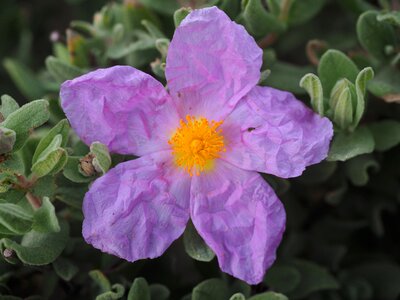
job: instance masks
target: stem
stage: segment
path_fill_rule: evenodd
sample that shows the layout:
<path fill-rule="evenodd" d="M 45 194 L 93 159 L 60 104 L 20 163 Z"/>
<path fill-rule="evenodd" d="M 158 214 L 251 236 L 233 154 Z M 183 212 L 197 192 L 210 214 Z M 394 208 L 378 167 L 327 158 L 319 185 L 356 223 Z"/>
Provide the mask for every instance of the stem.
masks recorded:
<path fill-rule="evenodd" d="M 272 33 L 265 36 L 265 37 L 258 42 L 259 47 L 263 49 L 265 49 L 272 45 L 277 39 L 277 35 L 274 33 Z"/>
<path fill-rule="evenodd" d="M 26 195 L 26 197 L 29 203 L 31 204 L 32 208 L 36 210 L 36 209 L 40 208 L 42 204 L 40 198 L 34 195 L 30 192 L 27 192 Z"/>
<path fill-rule="evenodd" d="M 286 22 L 288 18 L 290 8 L 292 4 L 292 0 L 282 0 L 281 7 L 281 11 L 279 17 L 280 20 Z"/>
<path fill-rule="evenodd" d="M 327 48 L 327 44 L 323 41 L 319 40 L 312 40 L 308 42 L 306 46 L 306 54 L 308 59 L 313 65 L 317 66 L 319 63 L 319 58 L 317 54 L 317 51 L 320 51 L 326 48 Z"/>

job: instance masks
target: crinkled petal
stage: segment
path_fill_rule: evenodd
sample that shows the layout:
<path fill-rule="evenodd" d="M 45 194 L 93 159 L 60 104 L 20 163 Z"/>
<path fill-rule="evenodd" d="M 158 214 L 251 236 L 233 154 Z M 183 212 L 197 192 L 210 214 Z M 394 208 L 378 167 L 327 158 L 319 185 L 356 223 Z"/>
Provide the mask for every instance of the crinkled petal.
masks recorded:
<path fill-rule="evenodd" d="M 73 128 L 82 140 L 87 144 L 98 141 L 108 146 L 110 151 L 122 154 L 129 154 L 142 155 L 170 148 L 167 142 L 179 123 L 179 117 L 173 103 L 162 84 L 149 75 L 129 66 L 117 66 L 105 69 L 99 69 L 64 83 L 61 87 L 61 104 Z"/>
<path fill-rule="evenodd" d="M 170 161 L 171 153 L 167 151 L 145 156 L 138 159 L 120 164 L 95 181 L 86 195 L 83 204 L 84 219 L 83 226 L 83 235 L 86 241 L 102 251 L 130 261 L 135 261 L 141 259 L 158 257 L 168 248 L 170 244 L 182 234 L 189 217 L 190 176 L 186 173 L 175 168 Z"/>
<path fill-rule="evenodd" d="M 260 77 L 260 70 L 262 63 L 262 51 L 257 45 L 254 39 L 246 31 L 244 27 L 235 23 L 222 11 L 215 7 L 211 7 L 193 11 L 188 15 L 176 30 L 169 48 L 166 66 L 166 77 L 172 97 L 178 102 L 181 115 L 190 115 L 204 117 L 218 121 L 231 112 L 238 101 L 256 85 Z"/>
<path fill-rule="evenodd" d="M 191 217 L 196 228 L 205 241 L 217 255 L 220 267 L 223 271 L 251 284 L 256 284 L 262 281 L 265 271 L 274 263 L 276 256 L 276 250 L 281 240 L 285 227 L 285 213 L 284 208 L 272 189 L 262 178 L 258 173 L 240 169 L 222 161 L 218 161 L 215 168 L 212 172 L 193 177 L 191 189 Z"/>
<path fill-rule="evenodd" d="M 326 158 L 333 133 L 332 123 L 327 118 L 319 116 L 297 99 L 290 93 L 267 87 L 255 87 L 238 105 L 232 113 L 227 118 L 221 127 L 225 138 L 227 150 L 223 157 L 227 161 L 241 168 L 261 172 L 268 173 L 285 178 L 300 176 L 306 166 L 317 163 Z"/>

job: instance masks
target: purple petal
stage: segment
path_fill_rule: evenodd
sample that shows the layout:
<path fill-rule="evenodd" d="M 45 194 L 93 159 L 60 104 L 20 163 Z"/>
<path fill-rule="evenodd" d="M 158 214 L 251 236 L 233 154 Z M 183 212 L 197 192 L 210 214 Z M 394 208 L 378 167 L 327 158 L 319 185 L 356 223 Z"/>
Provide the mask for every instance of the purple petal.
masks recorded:
<path fill-rule="evenodd" d="M 158 257 L 168 248 L 170 244 L 182 234 L 189 217 L 189 210 L 190 176 L 186 173 L 175 168 L 170 161 L 171 152 L 165 151 L 120 164 L 95 181 L 86 195 L 83 204 L 84 219 L 83 226 L 83 235 L 86 241 L 102 251 L 130 261 L 135 261 L 139 259 Z"/>
<path fill-rule="evenodd" d="M 116 66 L 110 68 L 97 70 L 64 83 L 61 88 L 61 104 L 73 128 L 82 140 L 87 144 L 98 141 L 108 146 L 110 151 L 122 154 L 129 154 L 142 155 L 169 148 L 167 141 L 179 123 L 179 118 L 176 110 L 168 94 L 162 84 L 149 75 L 129 66 Z"/>
<path fill-rule="evenodd" d="M 220 267 L 225 272 L 245 281 L 250 284 L 257 284 L 262 280 L 266 270 L 272 265 L 276 257 L 276 250 L 281 240 L 285 227 L 285 210 L 272 189 L 262 178 L 258 173 L 242 170 L 220 160 L 219 159 L 213 172 L 197 177 L 193 177 L 191 189 L 191 217 L 196 228 L 205 241 L 217 255 Z"/>
<path fill-rule="evenodd" d="M 221 120 L 235 107 L 236 103 L 256 85 L 260 76 L 260 69 L 262 62 L 262 51 L 251 36 L 245 31 L 244 27 L 235 23 L 222 11 L 215 7 L 211 7 L 194 11 L 188 15 L 176 30 L 168 51 L 166 70 L 166 76 L 172 97 L 179 102 L 182 115 L 202 116 L 217 121 Z"/>
<path fill-rule="evenodd" d="M 320 117 L 298 100 L 290 93 L 266 87 L 255 87 L 238 105 L 221 126 L 226 143 L 226 152 L 223 157 L 227 161 L 243 169 L 273 174 L 285 178 L 299 176 L 304 170 L 306 166 L 317 163 L 326 158 L 333 133 L 332 124 L 327 118 Z"/>

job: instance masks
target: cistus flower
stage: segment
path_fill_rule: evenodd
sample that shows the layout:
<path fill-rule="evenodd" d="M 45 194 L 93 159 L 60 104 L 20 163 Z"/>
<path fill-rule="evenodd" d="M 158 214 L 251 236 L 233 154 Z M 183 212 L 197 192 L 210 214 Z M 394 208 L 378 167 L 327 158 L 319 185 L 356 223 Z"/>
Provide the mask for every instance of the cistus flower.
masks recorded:
<path fill-rule="evenodd" d="M 251 284 L 259 283 L 276 258 L 276 252 L 285 228 L 285 210 L 273 190 L 257 172 L 267 173 L 284 178 L 299 176 L 308 165 L 318 163 L 326 157 L 333 132 L 330 121 L 314 113 L 290 93 L 267 87 L 256 86 L 259 80 L 262 61 L 262 51 L 242 26 L 231 21 L 227 15 L 216 7 L 192 11 L 176 30 L 170 45 L 166 63 L 166 76 L 169 92 L 151 76 L 129 66 L 118 66 L 97 70 L 64 83 L 61 88 L 61 104 L 76 133 L 87 144 L 98 141 L 108 146 L 111 152 L 139 156 L 137 159 L 119 164 L 94 182 L 85 196 L 83 207 L 84 216 L 83 235 L 86 241 L 101 250 L 129 261 L 158 257 L 182 234 L 190 217 L 200 235 L 215 253 L 222 270 Z"/>

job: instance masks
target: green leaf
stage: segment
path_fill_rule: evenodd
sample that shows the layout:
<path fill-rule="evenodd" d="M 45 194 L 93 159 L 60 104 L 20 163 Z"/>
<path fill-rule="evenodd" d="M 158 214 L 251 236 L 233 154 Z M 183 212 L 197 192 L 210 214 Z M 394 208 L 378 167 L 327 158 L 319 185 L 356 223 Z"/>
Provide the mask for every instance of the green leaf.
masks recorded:
<path fill-rule="evenodd" d="M 339 285 L 335 278 L 325 269 L 314 263 L 302 260 L 294 260 L 289 264 L 296 268 L 300 272 L 301 280 L 297 287 L 289 293 L 286 293 L 290 300 L 302 299 L 313 293 L 317 291 L 330 290 L 335 290 L 339 288 Z"/>
<path fill-rule="evenodd" d="M 5 120 L 8 116 L 19 108 L 19 105 L 11 96 L 7 95 L 3 95 L 1 96 L 0 115 L 0 123 L 2 122 L 1 117 Z"/>
<path fill-rule="evenodd" d="M 101 293 L 107 292 L 111 290 L 111 284 L 105 275 L 99 270 L 93 270 L 89 272 L 89 275 L 99 288 Z"/>
<path fill-rule="evenodd" d="M 237 293 L 233 295 L 228 299 L 231 300 L 246 300 L 245 296 L 241 293 Z"/>
<path fill-rule="evenodd" d="M 307 73 L 309 74 L 304 75 L 302 79 L 300 81 L 300 87 L 304 88 L 307 92 L 309 95 L 311 99 L 311 105 L 314 111 L 318 113 L 319 115 L 324 116 L 325 114 L 323 90 L 319 77 L 311 73 Z"/>
<path fill-rule="evenodd" d="M 177 28 L 180 24 L 192 10 L 191 8 L 189 8 L 183 7 L 175 11 L 173 16 L 174 20 L 175 28 Z"/>
<path fill-rule="evenodd" d="M 192 222 L 189 222 L 184 233 L 183 242 L 184 240 L 184 246 L 187 254 L 195 260 L 208 262 L 212 260 L 215 256 L 214 252 L 206 245 L 204 241 L 201 237 L 197 232 Z"/>
<path fill-rule="evenodd" d="M 140 277 L 141 278 L 136 278 L 132 284 L 128 294 L 128 300 L 151 300 L 151 296 L 149 287 L 146 280 L 145 279 Z"/>
<path fill-rule="evenodd" d="M 400 12 L 398 11 L 392 11 L 384 13 L 378 15 L 376 19 L 380 22 L 386 22 L 392 25 L 399 26 L 400 26 Z"/>
<path fill-rule="evenodd" d="M 79 170 L 80 161 L 81 157 L 73 156 L 69 156 L 66 164 L 63 171 L 63 175 L 67 178 L 73 182 L 78 183 L 83 183 L 91 181 L 93 179 L 90 177 L 84 176 Z"/>
<path fill-rule="evenodd" d="M 192 300 L 215 300 L 228 299 L 229 297 L 229 290 L 226 284 L 223 280 L 215 278 L 211 279 L 209 279 L 204 281 L 199 284 L 193 289 L 192 296 Z"/>
<path fill-rule="evenodd" d="M 375 171 L 379 170 L 379 165 L 377 161 L 373 157 L 369 155 L 361 155 L 347 161 L 345 165 L 345 171 L 347 176 L 354 185 L 358 186 L 362 186 L 368 183 L 369 177 L 368 171 L 371 170 Z"/>
<path fill-rule="evenodd" d="M 13 250 L 21 261 L 29 265 L 45 265 L 54 261 L 61 253 L 65 247 L 68 241 L 69 229 L 67 222 L 60 222 L 60 232 L 54 233 L 41 233 L 32 231 L 24 235 L 20 244 L 12 240 L 6 238 L 0 239 L 0 247 L 3 253 L 4 249 L 9 249 Z"/>
<path fill-rule="evenodd" d="M 0 235 L 1 233 L 5 234 L 22 235 L 26 233 L 31 230 L 32 222 L 32 215 L 24 209 L 18 205 L 10 203 L 0 203 Z"/>
<path fill-rule="evenodd" d="M 353 126 L 353 128 L 357 127 L 364 113 L 365 107 L 365 101 L 364 99 L 366 91 L 368 81 L 369 81 L 374 77 L 374 73 L 372 68 L 368 67 L 361 70 L 361 71 L 357 76 L 355 83 L 356 89 L 357 102 L 355 112 Z"/>
<path fill-rule="evenodd" d="M 52 56 L 48 56 L 50 57 L 47 57 L 45 62 L 47 69 L 57 82 L 61 83 L 67 80 L 72 79 L 79 76 L 83 74 L 83 71 L 79 68 L 63 61 L 62 60 Z"/>
<path fill-rule="evenodd" d="M 42 177 L 48 174 L 54 174 L 59 172 L 63 168 L 67 161 L 67 154 L 66 150 L 60 147 L 62 143 L 62 138 L 61 134 L 57 134 L 53 140 L 43 152 L 38 156 L 37 161 L 33 164 L 31 169 L 34 174 L 38 177 Z"/>
<path fill-rule="evenodd" d="M 348 277 L 353 278 L 363 278 L 372 286 L 373 290 L 374 299 L 387 299 L 393 300 L 397 299 L 400 294 L 400 285 L 397 283 L 400 282 L 400 268 L 398 264 L 393 262 L 371 262 L 362 264 L 351 269 L 346 271 Z"/>
<path fill-rule="evenodd" d="M 278 291 L 285 294 L 292 291 L 300 284 L 301 280 L 301 275 L 299 271 L 295 267 L 282 265 L 273 265 L 268 271 L 264 280 L 265 283 L 274 290 Z"/>
<path fill-rule="evenodd" d="M 33 224 L 32 229 L 38 232 L 60 232 L 60 226 L 56 215 L 54 206 L 46 196 L 42 200 L 42 204 L 40 208 L 36 211 L 33 217 Z"/>
<path fill-rule="evenodd" d="M 56 135 L 60 134 L 61 136 L 61 140 L 60 147 L 65 147 L 67 143 L 69 131 L 70 128 L 69 123 L 67 119 L 63 119 L 48 132 L 40 141 L 36 148 L 34 155 L 33 154 L 32 164 L 36 163 L 36 162 L 41 154 L 51 143 L 54 139 Z"/>
<path fill-rule="evenodd" d="M 232 0 L 220 0 L 217 6 L 222 10 L 233 20 L 239 15 L 241 9 L 241 5 L 240 1 Z"/>
<path fill-rule="evenodd" d="M 372 133 L 375 141 L 375 149 L 379 151 L 386 151 L 400 143 L 400 122 L 395 120 L 384 120 L 369 124 L 368 127 Z"/>
<path fill-rule="evenodd" d="M 156 11 L 164 14 L 171 15 L 178 9 L 179 9 L 179 3 L 175 0 L 171 0 L 167 1 L 163 0 L 140 0 L 141 3 L 147 7 L 148 7 L 155 10 Z"/>
<path fill-rule="evenodd" d="M 7 118 L 1 125 L 5 127 L 15 131 L 17 140 L 13 149 L 15 151 L 19 150 L 23 145 L 28 136 L 30 129 L 38 127 L 45 123 L 49 118 L 50 115 L 48 107 L 49 105 L 46 100 L 36 100 L 26 104 L 17 110 L 11 113 Z"/>
<path fill-rule="evenodd" d="M 345 161 L 358 155 L 370 153 L 374 150 L 375 143 L 371 132 L 368 128 L 364 127 L 358 127 L 355 131 L 351 133 L 343 132 L 339 132 L 334 136 L 328 156 L 328 161 Z"/>
<path fill-rule="evenodd" d="M 122 44 L 118 46 L 113 47 L 109 47 L 107 51 L 107 57 L 111 59 L 119 59 L 132 54 L 136 52 L 141 53 L 140 51 L 148 51 L 155 48 L 155 39 L 150 37 L 146 39 L 141 39 L 137 41 L 131 43 L 127 45 Z"/>
<path fill-rule="evenodd" d="M 112 284 L 111 290 L 103 293 L 97 296 L 96 299 L 97 300 L 109 300 L 120 299 L 123 297 L 125 290 L 124 286 L 120 284 L 114 284 L 113 286 Z"/>
<path fill-rule="evenodd" d="M 111 159 L 107 146 L 99 142 L 93 142 L 90 147 L 90 151 L 94 156 L 92 163 L 97 173 L 105 174 L 107 172 L 111 165 Z"/>
<path fill-rule="evenodd" d="M 376 77 L 371 80 L 368 86 L 368 90 L 373 94 L 378 97 L 382 97 L 382 98 L 386 95 L 392 95 L 390 94 L 396 95 L 400 94 L 400 84 L 399 86 L 400 78 L 400 72 L 396 68 L 389 66 L 382 68 L 377 74 Z"/>
<path fill-rule="evenodd" d="M 325 96 L 329 96 L 332 89 L 339 80 L 345 78 L 352 82 L 356 80 L 359 71 L 357 67 L 354 62 L 350 59 L 343 53 L 337 50 L 327 50 L 321 58 L 318 67 L 318 71 L 319 77 L 322 83 L 323 89 Z"/>
<path fill-rule="evenodd" d="M 288 18 L 288 22 L 291 26 L 300 24 L 304 23 L 312 18 L 323 8 L 327 1 L 325 0 L 294 0 L 292 5 L 290 7 Z"/>
<path fill-rule="evenodd" d="M 42 97 L 45 93 L 45 89 L 43 85 L 32 72 L 32 71 L 20 62 L 16 60 L 12 59 L 5 59 L 3 63 L 5 68 L 19 89 L 26 98 L 31 99 L 37 99 Z"/>
<path fill-rule="evenodd" d="M 260 0 L 242 0 L 243 12 L 243 19 L 247 29 L 248 29 L 251 34 L 260 37 L 264 36 L 269 33 L 274 32 L 282 32 L 285 28 L 285 24 L 279 20 L 276 16 L 266 10 Z"/>
<path fill-rule="evenodd" d="M 150 285 L 150 292 L 151 296 L 150 299 L 164 300 L 168 300 L 170 296 L 170 292 L 168 288 L 166 286 L 159 284 L 154 284 Z"/>
<path fill-rule="evenodd" d="M 32 193 L 36 196 L 42 198 L 47 197 L 51 199 L 54 196 L 57 186 L 55 183 L 56 178 L 51 175 L 50 175 L 39 178 L 32 189 Z"/>
<path fill-rule="evenodd" d="M 11 152 L 15 143 L 16 139 L 16 135 L 15 131 L 12 130 L 7 128 L 1 127 L 0 128 L 0 155 L 3 154 Z"/>
<path fill-rule="evenodd" d="M 3 126 L 13 130 L 17 133 L 26 132 L 30 129 L 38 127 L 46 122 L 49 118 L 49 103 L 45 100 L 40 99 L 30 102 L 8 115 L 7 120 L 3 121 Z"/>
<path fill-rule="evenodd" d="M 357 24 L 357 33 L 359 41 L 363 48 L 367 51 L 374 57 L 379 60 L 383 61 L 389 58 L 385 52 L 385 47 L 389 45 L 395 46 L 395 42 L 396 36 L 394 30 L 392 26 L 388 24 L 383 22 L 379 22 L 377 19 L 379 12 L 370 10 L 364 13 L 359 17 Z"/>
<path fill-rule="evenodd" d="M 277 61 L 270 66 L 271 73 L 266 80 L 266 85 L 279 89 L 289 91 L 296 94 L 305 94 L 304 89 L 299 86 L 299 83 L 305 74 L 312 72 L 313 69 L 310 67 L 301 67 L 291 64 L 283 62 Z"/>
<path fill-rule="evenodd" d="M 157 39 L 164 39 L 165 37 L 165 36 L 161 30 L 150 21 L 145 19 L 141 21 L 141 23 L 145 28 L 148 32 L 152 38 Z"/>
<path fill-rule="evenodd" d="M 61 257 L 57 258 L 52 264 L 55 272 L 61 278 L 65 281 L 69 281 L 79 272 L 79 268 L 69 260 Z"/>
<path fill-rule="evenodd" d="M 288 300 L 288 299 L 285 295 L 273 292 L 264 292 L 266 293 L 259 294 L 249 298 L 249 300 Z"/>

